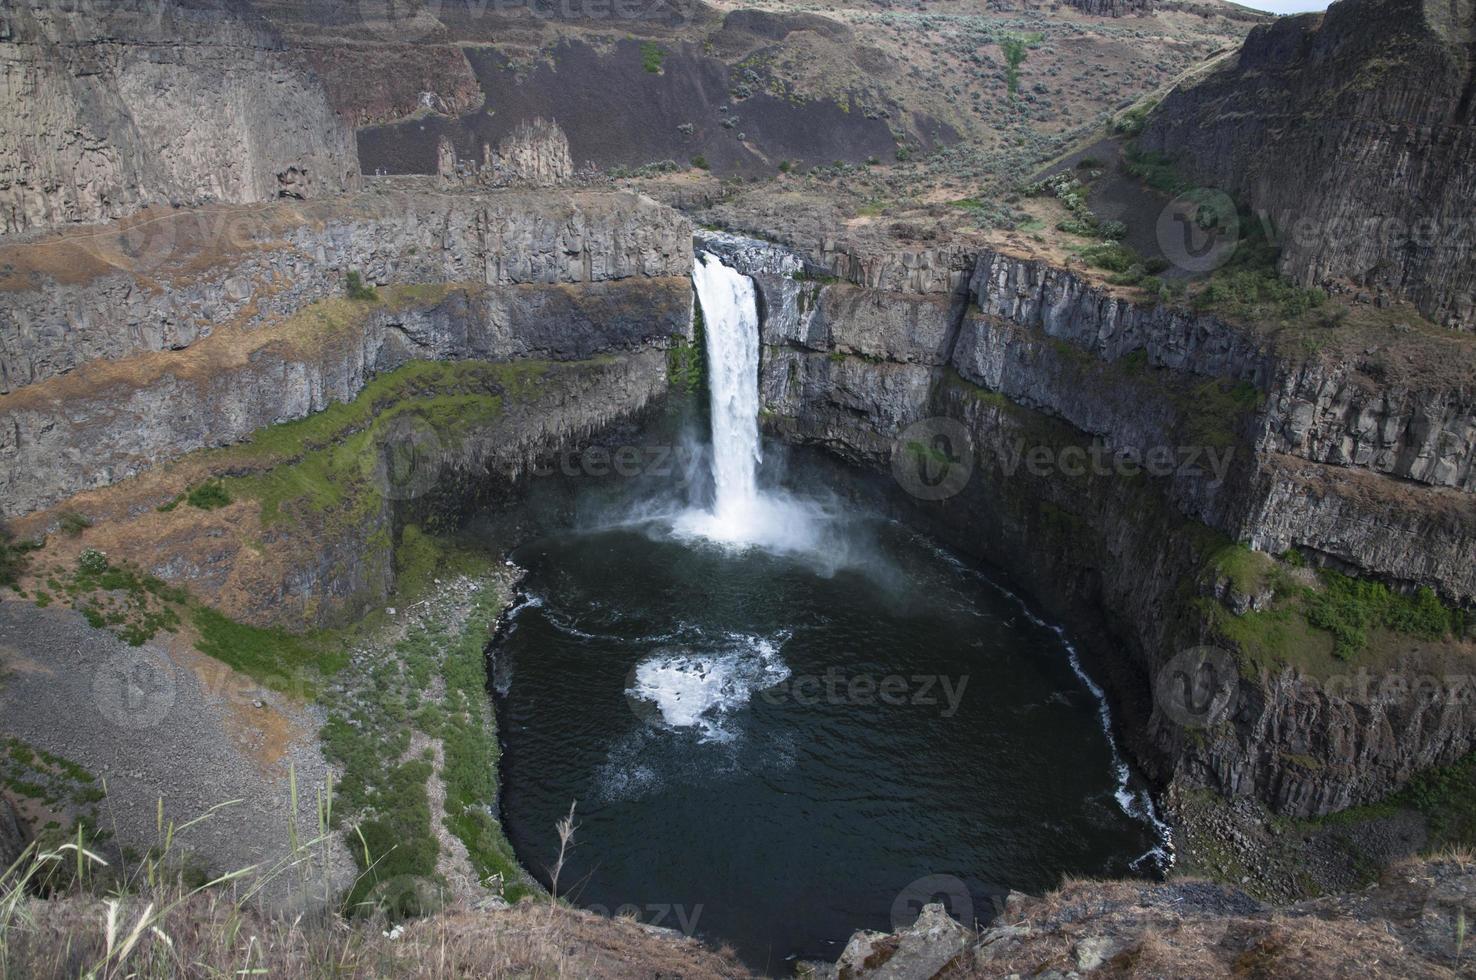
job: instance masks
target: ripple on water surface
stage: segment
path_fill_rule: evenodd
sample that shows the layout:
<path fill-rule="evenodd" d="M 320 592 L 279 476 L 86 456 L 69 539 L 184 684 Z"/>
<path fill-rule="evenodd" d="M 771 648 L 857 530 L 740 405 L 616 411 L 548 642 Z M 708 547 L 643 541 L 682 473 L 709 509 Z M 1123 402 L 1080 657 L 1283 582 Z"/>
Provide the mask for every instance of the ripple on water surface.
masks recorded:
<path fill-rule="evenodd" d="M 678 915 L 707 938 L 732 944 L 752 965 L 774 969 L 791 957 L 834 958 L 853 929 L 891 929 L 928 897 L 944 897 L 960 917 L 988 919 L 991 898 L 1008 888 L 1035 892 L 1054 886 L 1062 875 L 1125 875 L 1162 840 L 1148 800 L 1109 739 L 1105 705 L 1064 637 L 997 582 L 897 525 L 875 523 L 847 532 L 848 561 L 819 575 L 811 558 L 701 546 L 646 527 L 561 535 L 534 542 L 517 555 L 535 600 L 520 610 L 498 653 L 494 675 L 505 742 L 503 812 L 507 830 L 525 866 L 541 870 L 558 851 L 554 823 L 578 799 L 578 844 L 561 878 L 562 890 L 590 907 L 638 909 L 649 920 L 672 926 Z"/>

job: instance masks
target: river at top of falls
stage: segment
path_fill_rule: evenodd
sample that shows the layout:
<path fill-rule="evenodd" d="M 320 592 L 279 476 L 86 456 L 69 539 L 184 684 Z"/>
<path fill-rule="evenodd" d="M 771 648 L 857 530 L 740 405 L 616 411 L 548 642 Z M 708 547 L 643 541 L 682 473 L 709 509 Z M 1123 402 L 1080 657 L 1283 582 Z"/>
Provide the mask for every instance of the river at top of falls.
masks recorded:
<path fill-rule="evenodd" d="M 694 264 L 693 279 L 704 320 L 711 416 L 713 499 L 710 509 L 692 508 L 680 515 L 674 525 L 678 536 L 696 538 L 734 548 L 756 547 L 779 553 L 815 551 L 821 546 L 824 514 L 816 504 L 777 490 L 759 488 L 758 471 L 762 456 L 759 428 L 759 321 L 755 286 L 749 277 L 723 264 L 716 256 L 702 252 Z"/>

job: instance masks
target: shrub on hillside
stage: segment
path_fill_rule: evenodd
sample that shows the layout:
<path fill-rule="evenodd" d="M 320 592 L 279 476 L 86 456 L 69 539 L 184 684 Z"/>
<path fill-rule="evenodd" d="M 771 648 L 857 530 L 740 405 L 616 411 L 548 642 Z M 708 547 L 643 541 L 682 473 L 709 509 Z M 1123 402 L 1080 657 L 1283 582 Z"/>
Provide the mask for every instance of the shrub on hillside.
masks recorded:
<path fill-rule="evenodd" d="M 378 299 L 377 293 L 374 288 L 367 285 L 358 270 L 349 270 L 346 275 L 346 292 L 350 299 L 360 301 L 374 301 Z"/>

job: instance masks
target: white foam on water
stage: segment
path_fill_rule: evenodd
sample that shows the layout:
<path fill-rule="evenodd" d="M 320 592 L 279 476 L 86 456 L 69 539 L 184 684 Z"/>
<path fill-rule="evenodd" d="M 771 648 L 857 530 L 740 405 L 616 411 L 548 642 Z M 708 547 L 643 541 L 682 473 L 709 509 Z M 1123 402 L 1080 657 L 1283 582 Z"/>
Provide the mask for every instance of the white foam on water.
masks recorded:
<path fill-rule="evenodd" d="M 723 648 L 713 651 L 681 650 L 660 650 L 635 666 L 626 696 L 653 706 L 666 728 L 695 731 L 701 741 L 729 742 L 734 736 L 728 724 L 732 715 L 747 705 L 754 693 L 777 685 L 790 676 L 790 670 L 781 657 L 776 642 L 762 637 L 734 634 Z"/>

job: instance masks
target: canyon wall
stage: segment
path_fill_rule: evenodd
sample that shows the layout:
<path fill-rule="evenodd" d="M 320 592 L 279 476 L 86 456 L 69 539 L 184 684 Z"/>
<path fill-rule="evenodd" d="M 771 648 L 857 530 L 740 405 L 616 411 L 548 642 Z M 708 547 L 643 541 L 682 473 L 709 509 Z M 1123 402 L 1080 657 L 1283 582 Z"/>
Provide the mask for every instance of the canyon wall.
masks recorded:
<path fill-rule="evenodd" d="M 220 231 L 210 211 L 177 216 L 179 232 L 147 270 L 87 260 L 91 252 L 56 254 L 53 239 L 9 246 L 11 351 L 46 355 L 30 361 L 22 383 L 0 396 L 0 512 L 22 536 L 56 535 L 61 503 L 101 529 L 86 539 L 247 623 L 293 627 L 339 624 L 394 593 L 399 528 L 425 508 L 506 490 L 539 458 L 640 413 L 667 392 L 667 348 L 692 336 L 691 226 L 678 214 L 632 194 L 505 192 L 476 195 L 420 191 L 305 205 L 281 204 L 256 209 L 250 222 Z M 217 510 L 180 506 L 189 488 L 222 481 L 231 503 Z M 344 280 L 358 271 L 357 296 Z"/>
<path fill-rule="evenodd" d="M 318 80 L 286 60 L 280 42 L 265 25 L 224 0 L 138 0 L 80 5 L 20 0 L 0 11 L 0 233 L 119 218 L 148 205 L 184 205 L 318 197 L 357 187 L 359 171 L 351 129 L 329 106 Z"/>
<path fill-rule="evenodd" d="M 12 295 L 7 322 L 18 358 L 32 382 L 0 398 L 0 513 L 17 517 L 83 490 L 103 487 L 195 450 L 238 442 L 259 428 L 312 414 L 354 397 L 370 378 L 412 359 L 579 360 L 610 353 L 657 349 L 690 332 L 690 227 L 681 216 L 631 195 L 432 195 L 382 200 L 362 213 L 298 215 L 279 242 L 251 241 L 221 257 L 213 240 L 170 257 L 178 270 L 211 260 L 205 270 L 182 271 L 168 288 L 145 288 L 129 275 L 109 272 L 90 282 L 61 287 L 49 278 Z M 362 268 L 365 281 L 408 285 L 387 289 L 384 301 L 324 300 L 343 291 L 342 270 Z M 87 368 L 65 375 L 48 370 L 86 360 Z"/>
<path fill-rule="evenodd" d="M 1150 13 L 1156 5 L 1156 0 L 1066 0 L 1067 4 L 1085 13 L 1100 16 L 1120 17 L 1137 13 Z"/>
<path fill-rule="evenodd" d="M 456 194 L 427 191 L 412 188 L 323 203 L 284 202 L 247 209 L 208 209 L 170 214 L 142 225 L 129 222 L 81 241 L 64 236 L 45 237 L 22 245 L 0 246 L 0 297 L 0 394 L 71 371 L 80 364 L 150 351 L 184 349 L 219 328 L 250 330 L 287 316 L 311 302 L 343 292 L 346 272 L 357 271 L 366 283 L 456 283 L 500 286 L 602 283 L 620 279 L 686 275 L 690 267 L 689 224 L 676 213 L 639 196 L 580 192 L 557 195 L 542 193 Z"/>
<path fill-rule="evenodd" d="M 1271 656 L 1260 640 L 1238 647 L 1234 636 L 1272 597 L 1236 581 L 1228 561 L 1240 541 L 1276 555 L 1294 548 L 1337 567 L 1403 587 L 1428 586 L 1455 603 L 1476 601 L 1476 581 L 1468 557 L 1476 543 L 1471 396 L 1434 380 L 1372 391 L 1352 367 L 1282 354 L 1254 333 L 1209 316 L 1131 304 L 1074 273 L 986 248 L 969 265 L 950 254 L 812 255 L 700 232 L 702 245 L 755 274 L 764 310 L 762 400 L 771 429 L 789 440 L 823 447 L 861 465 L 891 471 L 910 440 L 943 438 L 968 461 L 969 477 L 956 491 L 933 500 L 925 482 L 897 497 L 956 546 L 1005 566 L 1056 614 L 1078 624 L 1096 651 L 1092 667 L 1114 692 L 1126 742 L 1159 780 L 1261 798 L 1290 815 L 1318 815 L 1383 796 L 1426 766 L 1450 763 L 1476 746 L 1476 709 L 1433 689 L 1386 698 L 1339 684 L 1325 669 L 1386 679 L 1457 678 L 1458 662 L 1420 642 L 1371 664 L 1297 666 L 1297 656 Z M 1231 716 L 1197 725 L 1155 688 L 1178 654 L 1206 644 L 1237 650 L 1241 674 Z M 1173 465 L 1157 476 L 1116 461 L 1144 461 L 1159 449 L 1171 449 Z M 1032 450 L 1044 452 L 1044 467 L 1029 464 Z"/>
<path fill-rule="evenodd" d="M 1476 273 L 1471 216 L 1476 200 L 1476 120 L 1472 106 L 1472 80 L 1476 73 L 1476 6 L 1467 0 L 1344 0 L 1323 13 L 1284 18 L 1254 28 L 1241 51 L 1213 72 L 1170 93 L 1149 118 L 1138 142 L 1142 148 L 1168 156 L 1197 184 L 1224 189 L 1273 220 L 1283 243 L 1282 272 L 1306 286 L 1347 278 L 1367 288 L 1410 297 L 1430 319 L 1461 330 L 1476 330 Z"/>

